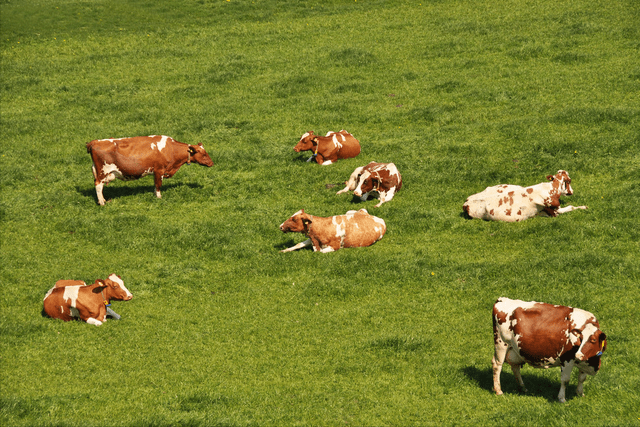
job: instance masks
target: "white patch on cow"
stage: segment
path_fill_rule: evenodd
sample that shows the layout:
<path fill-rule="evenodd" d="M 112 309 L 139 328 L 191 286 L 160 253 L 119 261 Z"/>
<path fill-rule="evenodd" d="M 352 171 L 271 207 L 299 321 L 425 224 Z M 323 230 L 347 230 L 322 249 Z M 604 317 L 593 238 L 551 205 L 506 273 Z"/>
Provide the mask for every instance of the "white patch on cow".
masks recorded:
<path fill-rule="evenodd" d="M 324 161 L 322 164 L 323 166 L 327 165 L 331 165 L 333 162 L 330 160 L 326 160 L 328 161 Z"/>
<path fill-rule="evenodd" d="M 81 286 L 77 285 L 78 286 L 68 286 L 64 287 L 63 300 L 75 309 L 77 301 L 78 298 L 79 290 Z"/>
<path fill-rule="evenodd" d="M 157 143 L 158 151 L 162 151 L 165 147 L 168 139 L 170 137 L 166 136 L 162 136 L 161 140 Z"/>
<path fill-rule="evenodd" d="M 43 301 L 47 299 L 51 294 L 56 287 L 55 286 L 51 288 L 47 293 L 43 299 Z"/>
<path fill-rule="evenodd" d="M 156 146 L 155 143 L 151 143 L 151 148 L 152 150 L 155 149 Z"/>
<path fill-rule="evenodd" d="M 102 168 L 102 174 L 106 177 L 100 182 L 105 183 L 107 183 L 115 179 L 115 175 L 118 174 L 116 175 L 122 176 L 122 174 L 116 164 L 111 164 L 105 163 Z"/>
<path fill-rule="evenodd" d="M 309 136 L 310 134 L 311 133 L 307 132 L 305 133 L 301 136 L 300 140 L 302 140 Z"/>
<path fill-rule="evenodd" d="M 104 323 L 94 318 L 91 317 L 86 320 L 86 323 L 91 324 L 97 326 L 103 325 L 101 324 Z"/>
<path fill-rule="evenodd" d="M 334 134 L 332 138 L 332 142 L 335 144 L 333 145 L 339 149 L 343 148 L 342 147 L 342 144 L 338 141 L 337 136 L 337 134 Z"/>
<path fill-rule="evenodd" d="M 336 231 L 335 237 L 340 238 L 340 243 L 339 247 L 342 248 L 344 247 L 344 242 L 346 235 L 346 221 L 342 221 L 339 223 L 337 219 L 340 217 L 336 216 L 332 217 L 332 223 L 333 223 L 335 227 L 335 233 Z M 347 220 L 351 219 L 347 215 Z M 324 249 L 322 250 L 326 252 Z"/>

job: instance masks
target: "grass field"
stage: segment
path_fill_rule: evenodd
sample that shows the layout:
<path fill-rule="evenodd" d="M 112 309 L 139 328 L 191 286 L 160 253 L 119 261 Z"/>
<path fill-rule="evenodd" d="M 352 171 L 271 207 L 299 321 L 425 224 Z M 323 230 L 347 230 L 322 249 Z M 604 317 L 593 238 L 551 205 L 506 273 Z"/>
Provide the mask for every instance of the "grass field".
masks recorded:
<path fill-rule="evenodd" d="M 636 1 L 472 1 L 82 0 L 1 0 L 0 5 L 1 99 L 0 208 L 1 221 L 0 282 L 0 426 L 406 425 L 640 426 L 640 220 L 640 4 Z M 575 398 L 575 372 L 564 405 L 557 403 L 560 371 L 522 368 L 529 394 L 519 394 L 510 368 L 502 372 L 503 397 L 491 392 L 491 306 L 499 296 L 581 307 L 595 314 L 609 341 L 600 373 L 587 379 L 584 398 Z M 185 166 L 162 186 L 163 199 L 154 198 L 152 177 L 105 186 L 106 207 L 97 206 L 86 142 L 95 139 L 165 133 L 184 143 L 203 142 L 216 166 Z M 463 219 L 461 207 L 466 197 L 498 182 L 532 186 L 559 169 L 568 170 L 575 193 L 562 203 L 589 206 L 588 210 L 512 224 Z M 374 246 L 322 254 L 308 250 L 279 254 L 305 237 L 281 233 L 277 226 L 299 209 L 324 217 L 363 207 L 387 221 L 387 235 Z M 123 318 L 97 327 L 41 317 L 42 297 L 57 279 L 105 279 L 110 272 L 120 274 L 135 298 L 112 306 Z M 405 185 L 392 201 L 377 208 L 327 184 L 341 184 L 355 168 L 372 160 L 397 164 Z M 322 168 L 291 149 L 305 131 L 325 132 L 345 128 L 363 144 L 360 156 Z"/>

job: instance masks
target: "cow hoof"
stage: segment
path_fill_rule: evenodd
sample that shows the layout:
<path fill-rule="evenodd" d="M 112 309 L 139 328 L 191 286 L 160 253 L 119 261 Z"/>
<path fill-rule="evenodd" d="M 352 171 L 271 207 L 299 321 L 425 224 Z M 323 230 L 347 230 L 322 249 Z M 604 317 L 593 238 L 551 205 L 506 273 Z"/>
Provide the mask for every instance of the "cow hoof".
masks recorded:
<path fill-rule="evenodd" d="M 564 398 L 560 398 L 558 399 L 559 403 L 566 403 L 566 399 Z"/>

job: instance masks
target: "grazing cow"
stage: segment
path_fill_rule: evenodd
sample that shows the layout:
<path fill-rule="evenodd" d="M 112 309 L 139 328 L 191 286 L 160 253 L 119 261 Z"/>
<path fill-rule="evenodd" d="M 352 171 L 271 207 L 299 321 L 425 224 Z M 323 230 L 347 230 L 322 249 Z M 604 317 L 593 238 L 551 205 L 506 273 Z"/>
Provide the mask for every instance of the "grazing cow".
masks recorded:
<path fill-rule="evenodd" d="M 547 175 L 548 182 L 542 183 L 525 188 L 517 185 L 499 185 L 487 188 L 483 191 L 468 197 L 463 206 L 463 210 L 469 217 L 490 220 L 510 222 L 516 222 L 537 216 L 544 216 L 555 217 L 559 214 L 568 212 L 578 209 L 587 209 L 586 205 L 575 207 L 570 205 L 560 209 L 560 197 L 564 195 L 572 195 L 571 180 L 567 172 L 563 170 L 559 170 L 556 175 Z"/>
<path fill-rule="evenodd" d="M 370 162 L 368 165 L 356 168 L 349 178 L 345 183 L 346 187 L 335 194 L 341 194 L 350 191 L 354 191 L 354 194 L 359 197 L 364 201 L 368 198 L 371 192 L 378 192 L 380 201 L 375 207 L 379 207 L 384 203 L 393 199 L 396 192 L 402 188 L 402 178 L 394 163 L 382 163 Z"/>
<path fill-rule="evenodd" d="M 105 320 L 111 300 L 122 300 L 127 301 L 132 299 L 132 295 L 125 286 L 120 276 L 111 273 L 106 280 L 97 279 L 93 285 L 86 285 L 84 281 L 68 280 L 63 280 L 56 282 L 55 286 L 48 291 L 43 301 L 44 311 L 47 316 L 68 321 L 75 317 L 79 317 L 87 323 L 98 326 L 102 324 Z"/>
<path fill-rule="evenodd" d="M 355 137 L 345 130 L 338 132 L 329 131 L 325 137 L 314 135 L 313 131 L 306 132 L 294 148 L 296 152 L 312 150 L 314 154 L 307 161 L 314 159 L 318 164 L 325 165 L 330 165 L 336 160 L 356 157 L 361 151 L 360 143 Z"/>
<path fill-rule="evenodd" d="M 526 392 L 519 368 L 526 363 L 538 368 L 561 367 L 561 386 L 558 398 L 564 404 L 566 386 L 569 382 L 573 366 L 577 367 L 579 371 L 577 394 L 583 396 L 583 384 L 587 375 L 595 375 L 601 367 L 601 356 L 607 345 L 606 335 L 599 329 L 599 324 L 594 315 L 586 311 L 576 308 L 554 305 L 532 301 L 528 302 L 500 297 L 493 307 L 493 328 L 495 351 L 492 361 L 493 373 L 493 388 L 497 396 L 503 394 L 500 384 L 500 373 L 504 362 L 509 363 L 520 388 Z"/>
<path fill-rule="evenodd" d="M 328 217 L 319 217 L 310 215 L 301 210 L 297 212 L 279 226 L 284 233 L 291 232 L 297 232 L 304 233 L 309 239 L 292 247 L 283 250 L 280 252 L 288 252 L 312 245 L 314 251 L 330 252 L 343 248 L 370 246 L 382 238 L 386 231 L 385 221 L 380 218 L 370 215 L 364 208 L 358 211 L 352 210 L 343 215 Z"/>
<path fill-rule="evenodd" d="M 99 204 L 104 206 L 103 186 L 117 178 L 124 180 L 135 180 L 150 174 L 154 174 L 155 191 L 156 197 L 161 198 L 160 188 L 164 178 L 171 178 L 184 163 L 190 164 L 192 160 L 202 165 L 210 167 L 214 164 L 201 143 L 197 145 L 191 145 L 179 142 L 170 137 L 155 135 L 149 136 L 115 139 L 94 140 L 86 144 L 87 150 L 91 155 L 93 162 L 92 168 L 95 181 L 95 186 Z"/>

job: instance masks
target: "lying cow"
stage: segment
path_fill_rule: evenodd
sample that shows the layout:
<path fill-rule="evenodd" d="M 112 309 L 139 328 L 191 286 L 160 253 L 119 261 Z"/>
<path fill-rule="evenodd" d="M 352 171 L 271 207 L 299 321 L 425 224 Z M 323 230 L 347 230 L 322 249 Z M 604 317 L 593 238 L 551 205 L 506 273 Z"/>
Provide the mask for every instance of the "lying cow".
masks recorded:
<path fill-rule="evenodd" d="M 201 143 L 197 145 L 191 145 L 179 142 L 167 136 L 150 136 L 115 139 L 94 140 L 86 144 L 87 150 L 91 155 L 93 162 L 92 168 L 95 181 L 95 186 L 99 204 L 104 206 L 103 186 L 117 178 L 124 180 L 135 180 L 150 174 L 154 173 L 155 193 L 157 197 L 161 198 L 160 188 L 164 178 L 171 178 L 184 163 L 190 164 L 192 160 L 199 164 L 210 167 L 214 164 Z"/>
<path fill-rule="evenodd" d="M 328 217 L 319 217 L 310 215 L 301 210 L 297 212 L 279 226 L 284 233 L 291 232 L 299 232 L 305 234 L 309 239 L 294 246 L 280 251 L 285 252 L 293 251 L 311 245 L 314 251 L 331 252 L 343 248 L 370 246 L 382 238 L 386 231 L 385 221 L 380 218 L 370 215 L 364 208 L 358 211 L 352 210 L 343 215 Z"/>
<path fill-rule="evenodd" d="M 107 314 L 113 314 L 109 312 L 110 300 L 122 300 L 127 301 L 132 299 L 132 295 L 125 286 L 120 276 L 111 273 L 106 280 L 97 279 L 93 285 L 86 285 L 84 281 L 74 280 L 63 280 L 56 282 L 55 286 L 48 291 L 43 301 L 44 311 L 47 316 L 68 321 L 78 317 L 90 324 L 100 326 L 106 319 Z"/>
<path fill-rule="evenodd" d="M 463 206 L 463 210 L 469 217 L 490 220 L 512 222 L 520 221 L 537 216 L 544 216 L 555 217 L 559 214 L 568 212 L 578 209 L 587 209 L 586 205 L 575 207 L 570 205 L 560 209 L 560 197 L 564 195 L 572 195 L 571 180 L 567 172 L 563 170 L 559 170 L 556 175 L 547 175 L 548 182 L 542 183 L 525 188 L 517 185 L 499 185 L 487 188 L 483 191 L 468 197 Z"/>
<path fill-rule="evenodd" d="M 306 132 L 294 148 L 295 152 L 307 151 L 311 150 L 314 154 L 307 161 L 314 159 L 318 164 L 325 165 L 330 165 L 336 160 L 356 157 L 360 153 L 361 149 L 359 141 L 344 129 L 339 132 L 329 131 L 325 137 L 315 135 L 313 131 Z"/>
<path fill-rule="evenodd" d="M 402 178 L 394 163 L 382 163 L 370 162 L 368 165 L 356 168 L 349 178 L 345 183 L 345 188 L 337 192 L 338 195 L 349 191 L 353 191 L 355 195 L 364 201 L 368 199 L 371 192 L 378 192 L 380 202 L 374 207 L 379 207 L 384 203 L 393 199 L 396 192 L 402 188 Z"/>
<path fill-rule="evenodd" d="M 493 327 L 495 351 L 492 361 L 493 373 L 493 388 L 497 396 L 503 394 L 500 384 L 500 373 L 504 362 L 509 363 L 520 388 L 526 392 L 519 368 L 526 363 L 538 368 L 561 367 L 561 386 L 558 398 L 560 402 L 565 402 L 565 390 L 568 383 L 574 366 L 579 370 L 577 394 L 583 396 L 583 383 L 588 375 L 595 375 L 601 367 L 601 356 L 607 345 L 606 335 L 600 331 L 598 322 L 593 314 L 580 309 L 531 301 L 512 300 L 507 298 L 499 298 L 493 307 Z"/>

